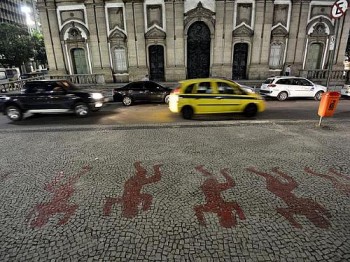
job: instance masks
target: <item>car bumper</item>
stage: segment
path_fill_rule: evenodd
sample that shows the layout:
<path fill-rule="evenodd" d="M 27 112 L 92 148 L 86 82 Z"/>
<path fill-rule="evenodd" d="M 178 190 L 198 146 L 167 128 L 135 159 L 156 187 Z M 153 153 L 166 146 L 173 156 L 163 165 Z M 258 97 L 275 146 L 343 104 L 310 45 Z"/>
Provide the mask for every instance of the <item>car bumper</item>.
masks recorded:
<path fill-rule="evenodd" d="M 105 102 L 105 98 L 103 98 L 98 100 L 92 101 L 90 102 L 89 105 L 91 109 L 97 109 L 103 107 L 103 106 Z"/>
<path fill-rule="evenodd" d="M 272 97 L 276 96 L 274 93 L 274 91 L 268 90 L 260 90 L 259 94 L 263 97 L 270 96 L 268 97 Z"/>
<path fill-rule="evenodd" d="M 350 89 L 341 89 L 341 95 L 344 96 L 350 96 Z"/>

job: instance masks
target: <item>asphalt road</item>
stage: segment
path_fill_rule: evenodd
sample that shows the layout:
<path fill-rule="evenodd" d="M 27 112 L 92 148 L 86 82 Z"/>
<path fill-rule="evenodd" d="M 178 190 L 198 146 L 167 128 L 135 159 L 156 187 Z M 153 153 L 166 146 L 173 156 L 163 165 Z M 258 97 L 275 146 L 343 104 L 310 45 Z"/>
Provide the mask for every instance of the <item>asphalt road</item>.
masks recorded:
<path fill-rule="evenodd" d="M 14 123 L 7 119 L 7 116 L 0 115 L 0 129 L 7 128 L 16 128 L 36 126 L 40 126 L 89 125 L 114 125 L 137 124 L 179 123 L 191 123 L 213 121 L 222 121 L 239 120 L 243 121 L 258 120 L 270 121 L 279 120 L 285 121 L 304 120 L 313 120 L 318 121 L 319 117 L 317 114 L 319 102 L 307 98 L 302 100 L 290 100 L 282 102 L 271 100 L 266 101 L 267 105 L 266 111 L 253 118 L 247 118 L 239 114 L 212 115 L 210 116 L 198 116 L 191 120 L 184 120 L 180 115 L 171 113 L 165 104 L 139 104 L 129 107 L 125 107 L 120 103 L 109 103 L 100 111 L 92 114 L 86 118 L 80 119 L 71 114 L 59 115 L 30 115 L 28 113 L 23 121 Z M 338 104 L 336 111 L 332 120 L 350 120 L 350 100 L 346 99 L 342 99 Z M 326 118 L 322 121 L 327 122 Z"/>

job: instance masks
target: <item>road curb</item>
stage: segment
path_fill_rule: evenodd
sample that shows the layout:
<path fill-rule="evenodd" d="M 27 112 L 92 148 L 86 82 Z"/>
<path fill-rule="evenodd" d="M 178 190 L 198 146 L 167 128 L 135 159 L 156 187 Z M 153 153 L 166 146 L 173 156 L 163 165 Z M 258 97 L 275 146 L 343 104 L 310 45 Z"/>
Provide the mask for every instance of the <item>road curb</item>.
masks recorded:
<path fill-rule="evenodd" d="M 197 121 L 174 123 L 139 124 L 126 124 L 104 125 L 83 125 L 56 127 L 41 127 L 43 126 L 32 128 L 8 128 L 0 129 L 0 133 L 15 133 L 38 132 L 57 132 L 80 131 L 93 131 L 116 130 L 125 130 L 148 129 L 180 128 L 184 128 L 223 127 L 246 126 L 252 126 L 256 125 L 261 126 L 266 126 L 281 125 L 285 126 L 292 125 L 308 125 L 309 127 L 318 128 L 326 130 L 335 129 L 340 126 L 350 124 L 350 120 L 343 120 L 340 122 L 336 120 L 328 120 L 326 124 L 319 127 L 318 124 L 318 119 L 314 120 L 249 120 L 227 121 Z"/>

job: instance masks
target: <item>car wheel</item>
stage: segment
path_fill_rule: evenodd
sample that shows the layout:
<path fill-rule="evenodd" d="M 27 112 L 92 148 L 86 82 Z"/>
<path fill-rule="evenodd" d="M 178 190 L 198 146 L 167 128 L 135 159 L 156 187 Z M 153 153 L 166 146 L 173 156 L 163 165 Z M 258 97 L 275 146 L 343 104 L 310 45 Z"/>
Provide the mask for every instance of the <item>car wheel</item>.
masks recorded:
<path fill-rule="evenodd" d="M 257 106 L 254 104 L 249 104 L 245 107 L 244 111 L 244 115 L 247 117 L 252 117 L 256 116 L 256 115 L 258 111 Z"/>
<path fill-rule="evenodd" d="M 21 109 L 16 106 L 10 106 L 6 107 L 5 111 L 8 118 L 13 121 L 18 121 L 22 120 L 23 116 L 23 114 L 21 110 Z"/>
<path fill-rule="evenodd" d="M 278 94 L 277 98 L 279 101 L 283 101 L 287 99 L 288 97 L 288 93 L 286 92 L 282 92 Z"/>
<path fill-rule="evenodd" d="M 89 115 L 90 111 L 90 110 L 87 104 L 83 103 L 77 103 L 74 107 L 74 114 L 75 112 L 76 116 L 81 117 L 85 117 Z"/>
<path fill-rule="evenodd" d="M 164 103 L 169 104 L 170 95 L 166 95 L 164 99 Z"/>
<path fill-rule="evenodd" d="M 7 93 L 7 91 L 4 85 L 1 85 L 0 88 L 0 92 L 3 93 Z"/>
<path fill-rule="evenodd" d="M 323 93 L 325 92 L 322 91 L 320 91 L 316 93 L 314 97 L 314 98 L 316 101 L 320 101 Z"/>
<path fill-rule="evenodd" d="M 122 102 L 124 106 L 131 106 L 133 102 L 132 98 L 128 96 L 127 96 L 123 97 L 123 98 Z"/>
<path fill-rule="evenodd" d="M 193 107 L 187 106 L 186 106 L 182 109 L 181 114 L 182 112 L 182 117 L 185 119 L 192 119 L 194 112 L 192 108 Z"/>

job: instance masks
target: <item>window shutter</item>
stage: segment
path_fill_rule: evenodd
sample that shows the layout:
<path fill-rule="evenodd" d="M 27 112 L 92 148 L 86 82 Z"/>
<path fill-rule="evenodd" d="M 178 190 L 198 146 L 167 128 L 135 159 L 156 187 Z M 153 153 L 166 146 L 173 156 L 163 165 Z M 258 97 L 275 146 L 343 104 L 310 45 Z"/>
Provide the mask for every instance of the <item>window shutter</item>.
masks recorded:
<path fill-rule="evenodd" d="M 127 69 L 126 54 L 125 49 L 121 48 L 117 48 L 114 50 L 115 56 L 115 65 L 116 71 L 126 71 Z"/>
<path fill-rule="evenodd" d="M 280 66 L 281 57 L 282 51 L 282 46 L 280 45 L 273 44 L 272 46 L 271 44 L 270 55 L 270 63 L 269 63 L 271 67 L 276 67 Z"/>

